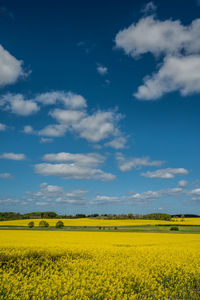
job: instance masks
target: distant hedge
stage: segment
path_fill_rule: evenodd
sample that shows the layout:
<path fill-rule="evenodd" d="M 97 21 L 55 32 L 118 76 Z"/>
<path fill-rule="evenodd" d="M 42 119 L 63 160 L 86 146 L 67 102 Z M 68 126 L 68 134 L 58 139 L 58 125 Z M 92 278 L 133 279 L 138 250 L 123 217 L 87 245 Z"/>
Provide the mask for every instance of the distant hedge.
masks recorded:
<path fill-rule="evenodd" d="M 171 219 L 171 215 L 163 213 L 150 213 L 152 214 L 147 214 L 143 216 L 143 219 L 160 220 L 170 221 Z"/>

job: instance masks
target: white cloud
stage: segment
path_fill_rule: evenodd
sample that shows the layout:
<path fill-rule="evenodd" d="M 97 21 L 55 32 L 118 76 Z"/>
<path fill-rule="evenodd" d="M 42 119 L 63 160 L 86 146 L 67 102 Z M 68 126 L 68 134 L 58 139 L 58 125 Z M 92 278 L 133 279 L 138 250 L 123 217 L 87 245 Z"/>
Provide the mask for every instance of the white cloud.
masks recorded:
<path fill-rule="evenodd" d="M 0 159 L 6 159 L 15 160 L 19 161 L 27 159 L 25 158 L 27 157 L 23 154 L 18 154 L 14 153 L 10 152 L 12 153 L 4 153 L 0 155 Z"/>
<path fill-rule="evenodd" d="M 72 126 L 78 122 L 86 115 L 83 111 L 71 110 L 56 109 L 51 112 L 50 111 L 50 115 L 54 118 L 60 123 L 64 124 L 69 127 Z"/>
<path fill-rule="evenodd" d="M 113 196 L 101 195 L 97 195 L 97 196 L 92 199 L 91 199 L 90 203 L 93 204 L 103 204 L 116 203 L 120 203 L 126 198 L 122 197 Z"/>
<path fill-rule="evenodd" d="M 44 105 L 54 105 L 60 103 L 64 104 L 64 106 L 70 109 L 82 109 L 87 107 L 87 104 L 85 99 L 81 95 L 70 92 L 60 91 L 54 91 L 52 92 L 42 93 L 38 95 L 35 97 L 35 101 L 42 103 Z"/>
<path fill-rule="evenodd" d="M 7 196 L 0 196 L 0 204 L 7 205 L 13 204 L 40 205 L 46 205 L 50 206 L 66 204 L 81 205 L 107 205 L 112 204 L 135 205 L 144 207 L 150 205 L 157 200 L 162 199 L 166 201 L 171 198 L 175 201 L 175 199 L 179 199 L 190 202 L 192 201 L 196 201 L 196 203 L 200 203 L 200 187 L 192 190 L 185 189 L 184 187 L 177 186 L 172 188 L 156 190 L 148 190 L 140 193 L 136 192 L 130 192 L 126 194 L 122 195 L 103 195 L 99 194 L 93 197 L 88 197 L 87 195 L 89 191 L 79 188 L 74 190 L 70 190 L 66 191 L 63 187 L 55 185 L 50 185 L 44 182 L 40 186 L 39 190 L 35 192 L 28 191 L 21 199 L 17 199 Z"/>
<path fill-rule="evenodd" d="M 98 142 L 109 137 L 110 136 L 115 135 L 116 130 L 116 126 L 115 125 L 118 120 L 121 114 L 117 114 L 111 111 L 107 111 L 103 112 L 101 111 L 97 111 L 96 113 L 87 116 L 74 125 L 73 128 L 79 133 L 81 137 L 86 139 L 89 141 L 94 142 Z"/>
<path fill-rule="evenodd" d="M 124 136 L 120 136 L 115 138 L 109 142 L 105 143 L 105 146 L 109 146 L 116 149 L 120 149 L 125 148 L 125 143 L 126 145 L 127 140 Z"/>
<path fill-rule="evenodd" d="M 186 187 L 188 183 L 186 180 L 181 180 L 178 182 L 178 186 L 181 187 Z"/>
<path fill-rule="evenodd" d="M 200 19 L 196 19 L 190 24 L 192 25 L 184 26 L 178 21 L 167 20 L 165 21 L 160 21 L 155 19 L 154 16 L 150 16 L 143 18 L 141 18 L 137 24 L 133 24 L 126 29 L 123 30 L 118 33 L 115 38 L 116 46 L 124 50 L 126 54 L 136 57 L 142 54 L 149 52 L 156 56 L 163 54 L 166 55 L 175 55 L 179 53 L 183 50 L 188 54 L 194 54 L 200 52 L 200 43 L 199 39 Z"/>
<path fill-rule="evenodd" d="M 94 198 L 91 200 L 91 204 L 106 204 L 115 203 L 119 204 L 140 205 L 148 205 L 154 201 L 161 199 L 165 197 L 175 197 L 177 198 L 183 195 L 187 195 L 187 191 L 182 189 L 183 188 L 176 187 L 174 188 L 164 189 L 153 191 L 151 191 L 151 190 L 139 193 L 133 192 L 126 195 L 120 196 L 116 196 L 98 195 Z"/>
<path fill-rule="evenodd" d="M 112 136 L 116 136 L 115 138 L 115 142 L 108 144 L 115 148 L 117 143 L 122 145 L 125 141 L 117 127 L 119 121 L 122 117 L 122 115 L 113 111 L 103 111 L 99 110 L 91 114 L 86 113 L 88 112 L 77 110 L 68 110 L 56 109 L 52 111 L 51 110 L 50 115 L 58 121 L 65 128 L 72 132 L 76 133 L 81 137 L 91 142 L 98 142 Z M 43 134 L 43 131 L 40 131 L 41 135 Z"/>
<path fill-rule="evenodd" d="M 23 116 L 28 116 L 34 114 L 39 111 L 40 108 L 39 107 L 34 101 L 30 100 L 25 100 L 22 94 L 12 94 L 8 93 L 0 97 L 0 107 L 1 107 L 5 110 L 7 110 L 15 114 Z"/>
<path fill-rule="evenodd" d="M 65 153 L 67 152 L 59 152 L 61 153 L 56 153 L 48 154 L 44 155 L 43 158 L 44 161 L 57 162 L 66 162 L 73 163 L 89 167 L 95 167 L 104 162 L 105 160 L 105 158 L 101 155 L 97 153 L 79 154 Z"/>
<path fill-rule="evenodd" d="M 192 200 L 199 201 L 200 201 L 200 188 L 195 188 L 197 189 L 194 189 L 190 191 L 189 190 L 189 195 L 191 195 L 192 199 Z"/>
<path fill-rule="evenodd" d="M 23 132 L 27 134 L 35 134 L 35 132 L 32 126 L 28 125 L 26 125 L 25 127 L 24 125 L 24 129 Z"/>
<path fill-rule="evenodd" d="M 157 73 L 153 74 L 152 77 L 147 77 L 144 81 L 144 85 L 139 87 L 137 93 L 134 94 L 135 97 L 142 100 L 155 100 L 161 97 L 165 94 L 174 91 L 180 91 L 181 95 L 184 96 L 200 92 L 200 56 L 196 55 L 191 55 L 184 57 L 167 57 Z"/>
<path fill-rule="evenodd" d="M 157 8 L 153 1 L 148 2 L 143 8 L 142 11 L 144 14 L 153 14 L 156 10 Z"/>
<path fill-rule="evenodd" d="M 4 124 L 0 123 L 0 131 L 5 131 L 7 126 Z"/>
<path fill-rule="evenodd" d="M 54 92 L 44 93 L 32 98 L 33 99 L 26 100 L 22 94 L 18 94 L 14 95 L 9 93 L 0 97 L 0 106 L 3 110 L 7 110 L 18 115 L 27 116 L 35 113 L 39 111 L 41 103 L 44 105 L 64 105 L 64 108 L 54 108 L 47 113 L 59 123 L 55 124 L 49 124 L 37 131 L 30 125 L 25 125 L 23 132 L 27 134 L 33 134 L 45 137 L 59 137 L 63 136 L 68 132 L 76 134 L 80 137 L 85 139 L 90 142 L 96 143 L 106 139 L 113 139 L 107 145 L 117 149 L 123 148 L 126 141 L 126 139 L 119 129 L 118 123 L 122 119 L 122 115 L 115 110 L 104 111 L 98 110 L 90 114 L 87 110 L 87 104 L 85 99 L 80 95 L 71 92 L 55 91 Z"/>
<path fill-rule="evenodd" d="M 0 173 L 0 178 L 7 179 L 13 178 L 11 177 L 13 176 L 9 173 Z"/>
<path fill-rule="evenodd" d="M 77 133 L 81 137 L 91 142 L 98 142 L 109 137 L 114 135 L 114 136 L 119 134 L 119 131 L 117 127 L 117 124 L 122 116 L 120 114 L 113 111 L 103 111 L 99 110 L 90 115 L 84 111 L 55 109 L 50 113 L 52 117 L 56 119 L 63 126 L 71 131 Z M 41 134 L 42 136 L 43 130 Z"/>
<path fill-rule="evenodd" d="M 20 77 L 24 77 L 28 75 L 23 69 L 22 66 L 24 61 L 18 60 L 13 56 L 6 50 L 0 45 L 0 86 L 2 87 L 6 85 L 15 83 Z"/>
<path fill-rule="evenodd" d="M 116 154 L 116 158 L 118 165 L 119 169 L 124 172 L 126 171 L 130 171 L 132 168 L 136 168 L 138 169 L 142 167 L 149 166 L 160 166 L 165 163 L 163 162 L 165 161 L 151 161 L 149 157 L 135 158 L 137 157 L 128 158 L 128 159 L 124 157 L 122 153 L 118 153 Z"/>
<path fill-rule="evenodd" d="M 35 165 L 35 172 L 44 176 L 60 176 L 68 179 L 72 178 L 77 179 L 97 179 L 105 181 L 114 180 L 115 178 L 114 174 L 106 173 L 97 167 L 104 162 L 105 158 L 101 155 L 97 153 L 91 153 L 85 154 L 75 153 L 77 154 L 62 152 L 60 153 L 55 153 L 47 154 L 43 156 L 43 160 L 52 163 L 43 163 Z"/>
<path fill-rule="evenodd" d="M 54 141 L 53 140 L 52 138 L 44 138 L 43 136 L 40 140 L 41 145 L 42 144 L 46 143 L 50 143 Z"/>
<path fill-rule="evenodd" d="M 12 197 L 4 196 L 0 196 L 0 204 L 4 206 L 4 207 L 8 205 L 8 206 L 11 205 L 17 205 L 15 204 L 19 205 L 20 204 L 20 200 Z"/>
<path fill-rule="evenodd" d="M 104 75 L 108 73 L 108 68 L 100 64 L 98 64 L 97 69 L 97 71 L 100 75 Z"/>
<path fill-rule="evenodd" d="M 137 98 L 143 100 L 154 100 L 163 96 L 164 94 L 175 91 L 180 91 L 181 95 L 184 96 L 200 92 L 200 19 L 194 20 L 190 25 L 186 26 L 182 25 L 180 21 L 167 20 L 165 21 L 156 20 L 154 16 L 146 16 L 148 17 L 141 18 L 138 23 L 132 25 L 118 33 L 115 39 L 116 47 L 124 50 L 126 54 L 135 58 L 143 54 L 150 52 L 156 57 L 160 56 L 164 57 L 162 64 L 159 64 L 159 70 L 151 76 L 144 77 L 144 84 L 138 87 L 138 91 L 133 95 Z"/>
<path fill-rule="evenodd" d="M 58 203 L 80 204 L 84 204 L 88 201 L 85 195 L 89 192 L 86 190 L 80 189 L 68 191 L 65 191 L 63 187 L 52 185 L 50 185 L 46 183 L 42 183 L 38 192 L 27 192 L 27 196 L 25 197 L 25 201 L 29 202 L 33 202 L 37 205 L 46 205 Z"/>
<path fill-rule="evenodd" d="M 93 179 L 107 181 L 116 179 L 114 178 L 116 177 L 112 174 L 103 172 L 102 170 L 83 166 L 76 164 L 70 163 L 72 164 L 56 164 L 42 163 L 40 164 L 36 164 L 35 167 L 35 172 L 44 176 L 60 176 L 67 179 Z"/>
<path fill-rule="evenodd" d="M 159 169 L 155 171 L 152 172 L 148 171 L 145 173 L 140 174 L 145 177 L 152 178 L 156 178 L 171 179 L 175 177 L 175 175 L 187 175 L 188 173 L 188 171 L 186 169 L 182 168 L 168 168 L 164 169 Z"/>
<path fill-rule="evenodd" d="M 42 130 L 38 131 L 38 135 L 40 136 L 57 137 L 64 136 L 66 132 L 67 129 L 66 126 L 59 124 L 50 124 L 52 125 L 48 125 L 44 128 Z"/>

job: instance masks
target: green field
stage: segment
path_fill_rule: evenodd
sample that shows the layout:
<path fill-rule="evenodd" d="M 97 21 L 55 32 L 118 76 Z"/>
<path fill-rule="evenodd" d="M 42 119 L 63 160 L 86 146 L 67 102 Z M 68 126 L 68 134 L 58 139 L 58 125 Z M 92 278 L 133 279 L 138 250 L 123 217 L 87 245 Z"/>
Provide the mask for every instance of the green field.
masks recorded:
<path fill-rule="evenodd" d="M 26 226 L 25 226 L 0 225 L 0 230 L 10 230 L 8 229 L 17 230 L 22 230 L 39 231 L 43 230 L 48 231 L 82 231 L 97 232 L 95 231 L 102 232 L 146 232 L 153 233 L 151 232 L 166 233 L 200 233 L 200 226 L 198 225 L 180 225 L 176 227 L 178 227 L 178 231 L 172 231 L 170 230 L 172 226 L 166 225 L 147 225 L 125 226 L 66 226 L 60 229 L 52 226 L 48 227 L 36 227 L 30 228 Z"/>

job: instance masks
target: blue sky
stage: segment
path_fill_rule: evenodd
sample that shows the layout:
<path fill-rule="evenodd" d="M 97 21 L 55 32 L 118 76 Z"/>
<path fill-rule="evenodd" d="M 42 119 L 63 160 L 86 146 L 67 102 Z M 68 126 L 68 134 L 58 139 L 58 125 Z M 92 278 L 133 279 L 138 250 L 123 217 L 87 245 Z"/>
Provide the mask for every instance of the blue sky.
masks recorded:
<path fill-rule="evenodd" d="M 22 212 L 44 210 L 51 210 L 61 213 L 71 214 L 80 213 L 142 213 L 155 212 L 182 213 L 200 213 L 200 164 L 199 155 L 200 141 L 199 137 L 200 87 L 200 2 L 175 0 L 162 1 L 84 1 L 50 1 L 46 2 L 32 1 L 3 1 L 0 6 L 0 169 L 0 211 L 17 211 Z"/>

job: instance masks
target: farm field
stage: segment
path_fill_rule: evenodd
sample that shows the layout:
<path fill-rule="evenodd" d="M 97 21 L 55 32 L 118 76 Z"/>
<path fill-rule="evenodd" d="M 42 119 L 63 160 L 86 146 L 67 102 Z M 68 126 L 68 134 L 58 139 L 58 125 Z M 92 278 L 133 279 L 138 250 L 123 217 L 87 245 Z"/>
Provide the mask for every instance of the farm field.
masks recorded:
<path fill-rule="evenodd" d="M 0 252 L 0 270 L 1 274 L 0 289 L 0 299 L 102 299 L 200 299 L 200 235 L 194 234 L 179 234 L 111 232 L 40 231 L 12 230 L 0 230 L 1 247 Z"/>
<path fill-rule="evenodd" d="M 136 219 L 124 220 L 109 220 L 99 219 L 85 218 L 82 218 L 78 219 L 61 219 L 65 226 L 127 226 L 148 225 L 172 225 L 172 226 L 176 224 L 181 225 L 200 225 L 200 218 L 186 218 L 182 220 L 181 218 L 172 219 L 171 221 L 155 220 Z M 49 224 L 51 226 L 55 226 L 56 222 L 60 219 L 23 219 L 21 220 L 0 221 L 0 226 L 27 226 L 30 221 L 34 221 L 36 227 L 37 226 L 38 226 L 40 221 L 42 220 L 46 220 Z"/>

